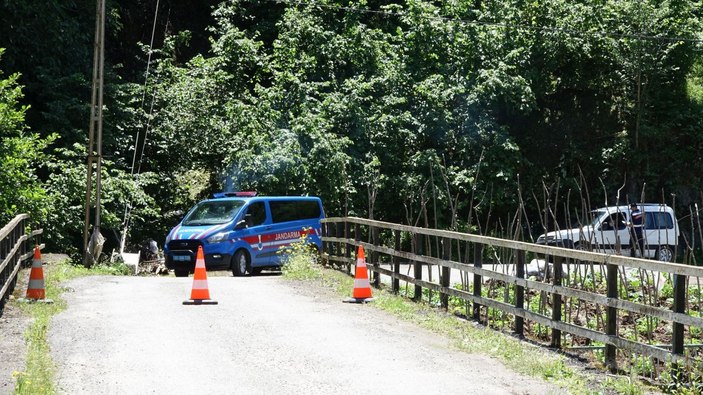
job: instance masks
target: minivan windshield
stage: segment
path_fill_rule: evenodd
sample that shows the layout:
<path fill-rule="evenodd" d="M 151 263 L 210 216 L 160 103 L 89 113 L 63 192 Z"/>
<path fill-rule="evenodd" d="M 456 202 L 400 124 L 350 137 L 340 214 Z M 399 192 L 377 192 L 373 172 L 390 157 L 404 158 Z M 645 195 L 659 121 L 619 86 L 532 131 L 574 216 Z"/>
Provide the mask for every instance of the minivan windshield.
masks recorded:
<path fill-rule="evenodd" d="M 603 214 L 607 212 L 603 210 L 595 210 L 591 212 L 591 220 L 590 225 L 591 227 L 595 227 L 600 224 L 600 220 L 603 215 Z"/>
<path fill-rule="evenodd" d="M 182 226 L 188 226 L 216 225 L 232 221 L 236 216 L 244 204 L 243 200 L 210 200 L 199 203 L 186 217 L 183 221 Z"/>

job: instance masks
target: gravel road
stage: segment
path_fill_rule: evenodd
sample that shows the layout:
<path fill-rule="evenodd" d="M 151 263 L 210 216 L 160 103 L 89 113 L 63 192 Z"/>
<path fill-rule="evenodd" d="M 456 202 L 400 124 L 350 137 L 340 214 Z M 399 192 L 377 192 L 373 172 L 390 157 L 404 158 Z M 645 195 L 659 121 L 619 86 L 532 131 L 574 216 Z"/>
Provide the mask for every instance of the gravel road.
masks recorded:
<path fill-rule="evenodd" d="M 324 288 L 287 281 L 279 276 L 240 277 L 208 277 L 210 295 L 219 305 L 183 306 L 182 302 L 190 296 L 192 278 L 158 277 L 84 277 L 66 283 L 70 290 L 65 295 L 69 308 L 53 318 L 49 333 L 51 353 L 58 367 L 57 388 L 60 393 L 75 394 L 167 394 L 208 393 L 345 394 L 349 393 L 534 394 L 561 393 L 560 389 L 535 379 L 520 376 L 489 357 L 464 353 L 451 348 L 448 340 L 389 315 L 368 305 L 347 304 Z"/>
<path fill-rule="evenodd" d="M 25 370 L 26 348 L 24 337 L 25 332 L 31 323 L 29 319 L 22 314 L 18 306 L 7 304 L 0 316 L 0 395 L 13 394 L 16 380 L 14 376 L 14 372 L 21 372 Z"/>

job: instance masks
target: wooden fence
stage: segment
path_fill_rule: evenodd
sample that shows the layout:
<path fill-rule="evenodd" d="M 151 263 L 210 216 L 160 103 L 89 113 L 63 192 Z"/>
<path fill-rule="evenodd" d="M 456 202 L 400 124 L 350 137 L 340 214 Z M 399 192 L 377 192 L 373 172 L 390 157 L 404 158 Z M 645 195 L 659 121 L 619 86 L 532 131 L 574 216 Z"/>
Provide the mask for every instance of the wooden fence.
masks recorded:
<path fill-rule="evenodd" d="M 17 281 L 17 275 L 21 267 L 33 257 L 33 247 L 40 244 L 40 236 L 43 230 L 36 230 L 26 233 L 29 228 L 29 215 L 25 214 L 20 214 L 0 230 L 0 308 L 1 310 L 6 300 L 12 292 Z M 40 249 L 45 246 L 39 245 Z"/>
<path fill-rule="evenodd" d="M 693 366 L 699 368 L 702 364 L 700 344 L 703 340 L 702 297 L 700 279 L 703 275 L 703 268 L 621 256 L 555 247 L 455 232 L 415 227 L 358 218 L 345 217 L 323 219 L 323 257 L 330 263 L 338 265 L 351 273 L 354 266 L 355 246 L 362 245 L 367 251 L 367 264 L 372 274 L 372 282 L 379 287 L 382 276 L 388 276 L 390 289 L 397 293 L 402 291 L 401 282 L 405 282 L 405 294 L 418 300 L 438 295 L 438 305 L 446 309 L 452 304 L 466 304 L 466 316 L 483 321 L 509 316 L 510 329 L 522 337 L 529 325 L 530 335 L 537 335 L 556 348 L 605 348 L 605 364 L 615 371 L 624 354 L 642 356 L 661 365 L 665 362 L 673 362 L 677 366 Z M 550 275 L 543 278 L 525 276 L 527 263 L 551 262 Z M 435 267 L 439 273 L 436 281 L 431 278 Z M 407 267 L 406 274 L 401 273 L 401 266 Z"/>

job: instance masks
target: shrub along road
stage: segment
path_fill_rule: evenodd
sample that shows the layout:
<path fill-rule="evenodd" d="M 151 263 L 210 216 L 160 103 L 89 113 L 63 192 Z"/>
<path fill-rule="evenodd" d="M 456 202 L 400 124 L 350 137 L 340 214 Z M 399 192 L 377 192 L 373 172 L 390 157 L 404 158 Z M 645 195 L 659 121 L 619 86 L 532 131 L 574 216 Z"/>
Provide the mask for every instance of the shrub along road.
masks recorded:
<path fill-rule="evenodd" d="M 339 297 L 324 289 L 288 281 L 279 276 L 235 277 L 213 276 L 208 278 L 210 296 L 220 304 L 212 306 L 185 306 L 181 303 L 190 296 L 192 278 L 157 277 L 96 277 L 77 278 L 65 284 L 71 290 L 63 294 L 69 308 L 53 318 L 48 337 L 52 356 L 58 367 L 56 388 L 61 393 L 349 393 L 426 393 L 531 394 L 560 393 L 559 389 L 538 380 L 518 375 L 490 357 L 469 354 L 454 350 L 446 339 L 368 306 L 342 303 Z"/>

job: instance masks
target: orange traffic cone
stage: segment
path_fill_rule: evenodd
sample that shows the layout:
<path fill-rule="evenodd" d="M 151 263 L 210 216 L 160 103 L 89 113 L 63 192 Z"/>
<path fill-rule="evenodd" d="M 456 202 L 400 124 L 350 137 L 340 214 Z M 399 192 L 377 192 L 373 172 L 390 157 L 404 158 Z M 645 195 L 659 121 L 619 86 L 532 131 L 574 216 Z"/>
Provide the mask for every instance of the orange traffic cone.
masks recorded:
<path fill-rule="evenodd" d="M 352 297 L 344 300 L 344 302 L 365 303 L 373 300 L 370 285 L 363 246 L 358 246 L 357 259 L 355 271 L 355 276 L 353 293 Z"/>
<path fill-rule="evenodd" d="M 39 247 L 35 247 L 32 265 L 26 295 L 26 299 L 20 299 L 23 301 L 38 301 L 48 303 L 54 302 L 50 299 L 46 299 L 41 253 Z"/>
<path fill-rule="evenodd" d="M 196 259 L 191 296 L 191 299 L 183 302 L 184 305 L 205 304 L 218 304 L 218 302 L 210 299 L 209 291 L 207 283 L 207 277 L 202 246 L 199 245 Z"/>

